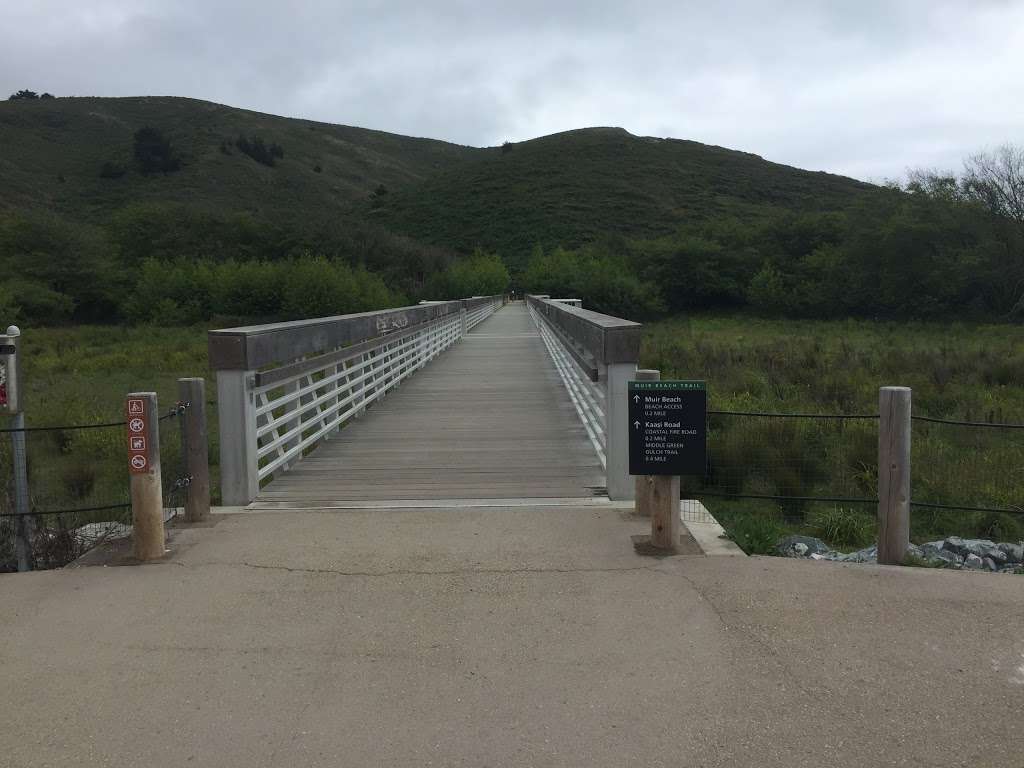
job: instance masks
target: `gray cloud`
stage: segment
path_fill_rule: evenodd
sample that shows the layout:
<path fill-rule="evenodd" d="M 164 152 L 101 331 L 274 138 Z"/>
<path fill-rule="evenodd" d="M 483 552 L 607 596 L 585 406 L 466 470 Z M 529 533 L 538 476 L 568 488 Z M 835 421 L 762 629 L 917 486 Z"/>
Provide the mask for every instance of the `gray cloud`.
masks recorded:
<path fill-rule="evenodd" d="M 495 3 L 456 1 L 383 2 L 152 0 L 0 0 L 0 91 L 29 87 L 62 95 L 185 95 L 268 112 L 487 146 L 588 125 L 620 125 L 634 133 L 694 139 L 753 152 L 778 162 L 876 180 L 900 176 L 907 167 L 958 168 L 962 157 L 984 146 L 1024 139 L 1024 0 L 926 0 L 654 2 L 534 1 Z"/>

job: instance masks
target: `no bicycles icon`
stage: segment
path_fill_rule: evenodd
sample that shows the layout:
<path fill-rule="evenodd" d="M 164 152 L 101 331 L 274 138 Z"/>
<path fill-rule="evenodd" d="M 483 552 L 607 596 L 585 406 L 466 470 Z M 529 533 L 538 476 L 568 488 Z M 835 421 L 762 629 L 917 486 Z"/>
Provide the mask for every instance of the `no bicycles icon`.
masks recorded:
<path fill-rule="evenodd" d="M 129 398 L 126 402 L 126 415 L 128 430 L 128 445 L 129 471 L 133 474 L 147 473 L 150 469 L 151 459 L 149 451 L 150 446 L 146 435 L 149 426 L 147 409 L 145 400 L 140 398 Z"/>

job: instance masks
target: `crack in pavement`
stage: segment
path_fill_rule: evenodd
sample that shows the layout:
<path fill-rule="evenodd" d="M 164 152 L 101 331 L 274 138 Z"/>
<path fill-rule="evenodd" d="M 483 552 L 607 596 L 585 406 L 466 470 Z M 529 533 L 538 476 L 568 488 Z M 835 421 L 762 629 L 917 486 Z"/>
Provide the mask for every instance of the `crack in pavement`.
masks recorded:
<path fill-rule="evenodd" d="M 677 570 L 678 575 L 689 584 L 696 594 L 711 610 L 724 628 L 744 636 L 761 648 L 765 653 L 777 665 L 802 693 L 811 698 L 822 700 L 830 698 L 833 692 L 827 689 L 811 689 L 805 686 L 800 678 L 782 657 L 778 650 L 757 634 L 727 621 L 722 611 L 705 591 L 689 575 Z"/>
<path fill-rule="evenodd" d="M 383 571 L 364 571 L 323 568 L 310 568 L 260 564 L 246 561 L 232 562 L 210 561 L 192 564 L 175 563 L 187 568 L 195 568 L 207 566 L 238 566 L 261 570 L 270 570 L 294 573 L 325 574 L 354 577 L 419 576 L 447 575 L 500 574 L 562 574 L 585 573 L 615 573 L 653 571 L 658 565 L 612 567 L 542 568 L 463 568 L 444 570 L 429 570 L 399 569 Z"/>

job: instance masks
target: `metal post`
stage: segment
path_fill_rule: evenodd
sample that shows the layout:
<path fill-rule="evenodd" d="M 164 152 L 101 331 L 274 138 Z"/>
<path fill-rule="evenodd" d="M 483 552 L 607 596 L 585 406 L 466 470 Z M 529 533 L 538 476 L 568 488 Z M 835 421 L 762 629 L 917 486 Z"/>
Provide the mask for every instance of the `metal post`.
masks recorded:
<path fill-rule="evenodd" d="M 255 371 L 235 370 L 219 370 L 217 375 L 220 452 L 221 491 L 224 505 L 243 506 L 254 500 L 259 490 L 255 404 L 252 388 L 254 383 Z"/>
<path fill-rule="evenodd" d="M 24 431 L 13 431 L 11 435 L 13 452 L 14 474 L 15 548 L 18 572 L 23 572 L 33 570 L 32 529 L 32 521 L 29 515 L 30 509 L 27 470 L 26 440 Z M 17 430 L 25 430 L 25 413 L 17 412 L 12 419 L 12 429 Z"/>
<path fill-rule="evenodd" d="M 144 562 L 162 558 L 165 553 L 165 541 L 159 435 L 159 412 L 156 392 L 129 393 L 126 403 L 126 413 L 128 424 L 130 486 L 132 509 L 134 554 L 136 559 Z"/>
<path fill-rule="evenodd" d="M 651 518 L 651 545 L 659 550 L 672 551 L 677 549 L 679 541 L 681 513 L 680 500 L 680 480 L 679 476 L 661 475 L 637 475 L 635 479 L 635 510 L 638 515 Z M 660 381 L 660 371 L 648 369 L 636 370 L 635 381 Z"/>
<path fill-rule="evenodd" d="M 210 489 L 205 390 L 205 381 L 201 378 L 180 378 L 178 382 L 180 402 L 189 404 L 183 415 L 181 434 L 185 474 L 191 478 L 186 490 L 185 512 L 184 517 L 186 522 L 202 522 L 210 517 Z"/>
<path fill-rule="evenodd" d="M 911 440 L 912 390 L 906 387 L 881 387 L 879 401 L 878 488 L 879 499 L 878 518 L 879 527 L 878 560 L 879 564 L 902 564 L 909 546 L 911 483 Z"/>
<path fill-rule="evenodd" d="M 628 382 L 633 379 L 636 372 L 636 363 L 610 363 L 604 367 L 606 394 L 606 484 L 610 500 L 632 500 L 635 494 L 635 482 L 629 474 L 628 449 Z"/>
<path fill-rule="evenodd" d="M 0 334 L 0 413 L 11 414 L 11 431 L 14 491 L 13 503 L 15 515 L 13 519 L 15 550 L 18 571 L 32 571 L 33 563 L 32 537 L 33 521 L 29 516 L 30 510 L 25 429 L 26 424 L 23 408 L 19 357 L 18 349 L 21 332 L 17 326 L 8 326 L 5 334 Z"/>

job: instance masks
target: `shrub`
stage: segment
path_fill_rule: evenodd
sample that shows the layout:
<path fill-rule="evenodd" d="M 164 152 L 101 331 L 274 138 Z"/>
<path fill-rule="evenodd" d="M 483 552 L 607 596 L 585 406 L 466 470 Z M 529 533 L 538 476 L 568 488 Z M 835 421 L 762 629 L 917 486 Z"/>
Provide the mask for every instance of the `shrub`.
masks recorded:
<path fill-rule="evenodd" d="M 159 172 L 165 174 L 179 170 L 181 166 L 181 158 L 169 139 L 162 134 L 158 129 L 146 126 L 140 129 L 134 134 L 134 156 L 142 173 L 146 175 Z"/>
<path fill-rule="evenodd" d="M 235 145 L 239 150 L 257 162 L 270 167 L 275 166 L 275 159 L 284 159 L 284 150 L 278 143 L 267 144 L 262 137 L 254 135 L 251 139 L 241 134 L 236 140 Z"/>
<path fill-rule="evenodd" d="M 814 535 L 824 540 L 834 547 L 858 549 L 872 545 L 876 538 L 876 527 L 874 518 L 860 509 L 836 506 L 813 512 L 809 515 L 808 526 Z"/>
<path fill-rule="evenodd" d="M 508 290 L 511 279 L 507 268 L 498 256 L 478 249 L 471 257 L 455 261 L 445 270 L 434 275 L 428 282 L 423 293 L 430 299 L 456 299 L 502 293 Z"/>
<path fill-rule="evenodd" d="M 1018 519 L 1007 513 L 983 513 L 977 521 L 975 531 L 977 536 L 999 542 L 1014 542 L 1024 539 L 1024 527 Z"/>
<path fill-rule="evenodd" d="M 775 545 L 781 537 L 785 535 L 785 527 L 775 518 L 765 513 L 756 513 L 735 517 L 725 528 L 727 535 L 748 554 L 773 554 Z"/>
<path fill-rule="evenodd" d="M 121 178 L 126 174 L 127 170 L 125 166 L 121 164 L 109 161 L 102 165 L 99 176 L 102 178 L 113 179 Z"/>

